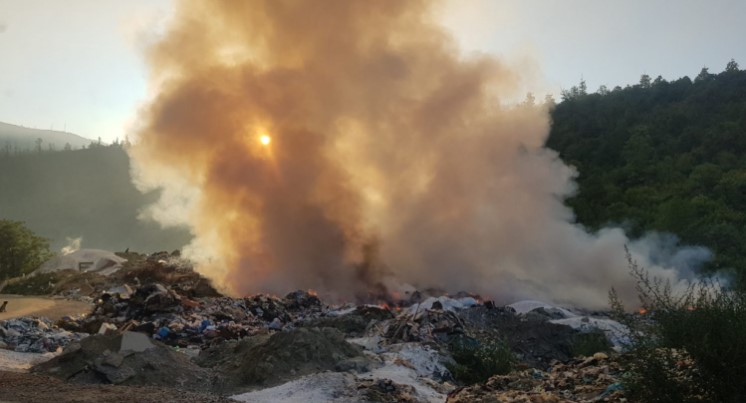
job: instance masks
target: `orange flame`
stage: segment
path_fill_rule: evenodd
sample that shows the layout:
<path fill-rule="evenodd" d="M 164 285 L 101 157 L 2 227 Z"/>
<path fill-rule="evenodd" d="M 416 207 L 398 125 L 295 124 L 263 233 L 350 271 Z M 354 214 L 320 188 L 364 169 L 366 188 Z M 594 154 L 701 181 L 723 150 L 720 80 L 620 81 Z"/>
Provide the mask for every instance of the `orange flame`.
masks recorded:
<path fill-rule="evenodd" d="M 638 311 L 639 314 L 643 315 L 647 314 L 648 310 L 644 308 L 640 308 Z"/>

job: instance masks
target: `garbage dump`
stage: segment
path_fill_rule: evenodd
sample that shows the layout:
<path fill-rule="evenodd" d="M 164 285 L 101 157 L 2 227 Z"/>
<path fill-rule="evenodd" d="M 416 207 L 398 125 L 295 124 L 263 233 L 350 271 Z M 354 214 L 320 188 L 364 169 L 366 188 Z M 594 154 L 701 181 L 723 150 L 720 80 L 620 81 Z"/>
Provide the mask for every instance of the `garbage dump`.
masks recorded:
<path fill-rule="evenodd" d="M 56 326 L 46 318 L 22 317 L 21 318 L 11 319 L 0 321 L 0 348 L 12 350 L 18 352 L 35 353 L 58 352 L 71 343 L 82 339 L 88 336 L 88 334 L 63 329 Z"/>
<path fill-rule="evenodd" d="M 620 398 L 617 352 L 611 350 L 624 340 L 626 328 L 602 314 L 562 308 L 535 301 L 523 301 L 503 307 L 466 293 L 450 296 L 436 290 L 414 291 L 403 297 L 379 296 L 369 304 L 326 304 L 312 291 L 294 291 L 282 297 L 262 294 L 234 298 L 223 296 L 177 255 L 164 252 L 147 256 L 129 253 L 122 269 L 102 279 L 97 273 L 76 274 L 52 284 L 58 295 L 91 301 L 93 308 L 85 315 L 64 317 L 54 322 L 41 318 L 23 317 L 0 322 L 0 349 L 51 354 L 57 357 L 32 367 L 33 376 L 52 376 L 69 384 L 175 388 L 252 402 L 313 401 L 440 402 L 447 401 L 582 401 Z M 514 371 L 465 388 L 450 370 L 454 364 L 454 346 L 474 346 L 495 341 L 506 344 L 517 361 Z"/>

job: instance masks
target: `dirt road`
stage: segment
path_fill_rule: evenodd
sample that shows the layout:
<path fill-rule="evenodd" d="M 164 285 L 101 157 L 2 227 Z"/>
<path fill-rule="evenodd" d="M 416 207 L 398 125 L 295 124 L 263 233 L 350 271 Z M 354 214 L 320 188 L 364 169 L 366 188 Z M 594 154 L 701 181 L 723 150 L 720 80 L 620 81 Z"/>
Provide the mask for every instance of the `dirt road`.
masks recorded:
<path fill-rule="evenodd" d="M 8 301 L 6 308 L 6 312 L 0 312 L 0 320 L 4 320 L 22 316 L 41 316 L 46 317 L 53 321 L 67 315 L 77 315 L 90 312 L 92 305 L 84 302 L 50 298 L 46 297 L 26 296 L 0 294 L 0 306 L 4 301 Z"/>
<path fill-rule="evenodd" d="M 34 374 L 6 372 L 0 371 L 0 403 L 21 402 L 82 402 L 135 403 L 196 402 L 214 403 L 233 402 L 233 400 L 209 394 L 204 394 L 166 388 L 107 385 L 89 385 L 65 383 L 55 378 Z"/>

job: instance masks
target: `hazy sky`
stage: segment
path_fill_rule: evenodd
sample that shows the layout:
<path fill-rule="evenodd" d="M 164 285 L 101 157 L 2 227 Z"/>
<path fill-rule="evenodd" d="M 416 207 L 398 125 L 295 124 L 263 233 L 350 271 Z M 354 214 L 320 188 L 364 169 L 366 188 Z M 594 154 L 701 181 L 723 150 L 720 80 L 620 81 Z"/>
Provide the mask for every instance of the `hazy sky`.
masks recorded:
<path fill-rule="evenodd" d="M 604 84 L 610 87 L 636 83 L 642 73 L 672 79 L 687 75 L 693 78 L 704 65 L 718 73 L 732 57 L 746 69 L 746 23 L 746 1 L 736 0 L 636 0 L 614 1 L 588 0 L 504 0 L 500 1 L 456 0 L 441 9 L 445 24 L 455 30 L 458 38 L 469 51 L 483 51 L 513 60 L 529 61 L 535 79 L 528 88 L 540 97 L 547 92 L 555 93 L 578 83 L 582 75 L 591 91 Z M 171 12 L 172 5 L 170 0 L 0 0 L 0 121 L 34 127 L 64 129 L 91 138 L 100 137 L 106 141 L 122 138 L 146 94 L 146 70 L 140 53 L 146 37 L 157 31 Z"/>

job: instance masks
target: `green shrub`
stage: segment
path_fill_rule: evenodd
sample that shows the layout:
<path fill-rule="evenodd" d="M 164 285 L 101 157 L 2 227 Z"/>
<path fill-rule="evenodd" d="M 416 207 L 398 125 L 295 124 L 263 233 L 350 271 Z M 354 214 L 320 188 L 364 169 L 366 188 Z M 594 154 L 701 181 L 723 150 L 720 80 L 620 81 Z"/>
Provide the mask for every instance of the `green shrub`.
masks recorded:
<path fill-rule="evenodd" d="M 742 290 L 726 288 L 716 281 L 705 279 L 693 284 L 685 291 L 674 292 L 670 285 L 650 276 L 646 270 L 638 266 L 627 252 L 630 271 L 637 282 L 638 293 L 643 307 L 649 314 L 635 316 L 625 315 L 623 306 L 612 289 L 610 296 L 612 307 L 619 319 L 632 329 L 631 350 L 626 385 L 631 397 L 653 402 L 684 402 L 699 401 L 742 402 L 746 400 L 746 293 Z"/>
<path fill-rule="evenodd" d="M 49 249 L 49 245 L 47 240 L 34 234 L 32 231 L 25 227 L 22 222 L 9 220 L 0 220 L 0 282 L 4 279 L 16 277 L 29 273 L 37 268 L 52 255 Z"/>
<path fill-rule="evenodd" d="M 8 282 L 6 286 L 2 289 L 2 293 L 6 294 L 29 295 L 46 295 L 50 294 L 54 291 L 56 283 L 59 281 L 59 275 L 56 273 L 44 273 L 39 275 L 28 276 L 24 278 L 17 278 Z"/>
<path fill-rule="evenodd" d="M 512 370 L 516 360 L 514 355 L 507 343 L 502 340 L 488 340 L 482 341 L 470 339 L 462 339 L 450 344 L 451 353 L 456 363 L 448 366 L 449 370 L 455 379 L 466 384 L 471 384 L 484 382 L 494 375 L 503 375 L 508 373 Z"/>
<path fill-rule="evenodd" d="M 598 352 L 606 352 L 610 351 L 612 346 L 605 334 L 601 331 L 590 331 L 592 332 L 579 333 L 574 336 L 572 342 L 572 352 L 573 356 L 591 356 Z"/>

